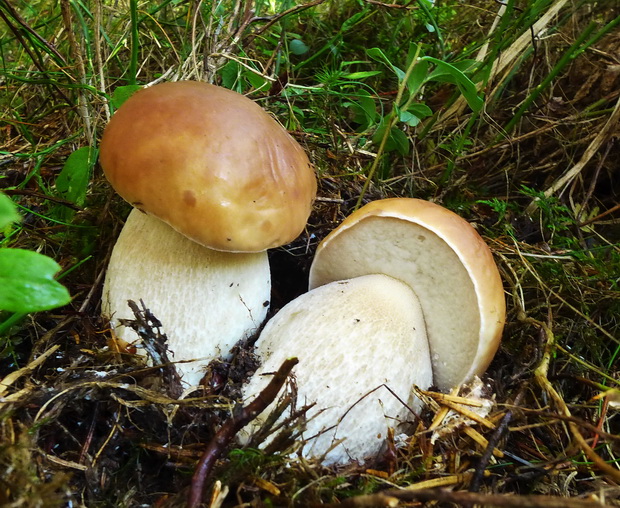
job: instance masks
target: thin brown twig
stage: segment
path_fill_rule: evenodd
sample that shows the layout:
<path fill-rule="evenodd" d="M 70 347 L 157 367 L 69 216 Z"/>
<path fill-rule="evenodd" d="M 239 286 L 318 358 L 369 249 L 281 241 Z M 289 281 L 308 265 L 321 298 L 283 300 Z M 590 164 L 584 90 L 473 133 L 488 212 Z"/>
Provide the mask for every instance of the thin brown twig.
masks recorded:
<path fill-rule="evenodd" d="M 606 216 L 620 209 L 620 204 L 618 204 L 600 214 L 592 218 L 578 224 L 579 227 L 585 226 L 590 224 L 596 222 Z"/>
<path fill-rule="evenodd" d="M 255 399 L 246 406 L 237 405 L 233 410 L 232 418 L 226 421 L 216 433 L 199 460 L 192 478 L 191 486 L 187 504 L 187 508 L 197 508 L 202 502 L 203 492 L 205 483 L 217 460 L 222 454 L 237 433 L 261 413 L 276 397 L 294 366 L 298 363 L 298 358 L 289 358 L 284 362 L 264 389 L 257 395 Z"/>
<path fill-rule="evenodd" d="M 57 203 L 77 211 L 79 211 L 83 209 L 76 204 L 71 202 L 64 199 L 53 196 L 47 195 L 41 192 L 36 191 L 29 189 L 4 189 L 2 192 L 7 195 L 11 196 L 18 195 L 35 197 Z"/>
<path fill-rule="evenodd" d="M 273 17 L 262 27 L 251 34 L 248 35 L 245 42 L 246 45 L 250 44 L 253 40 L 283 18 L 290 15 L 321 4 L 327 0 L 314 0 L 310 2 L 292 7 L 281 13 Z M 249 20 L 248 24 L 265 19 L 256 17 Z"/>

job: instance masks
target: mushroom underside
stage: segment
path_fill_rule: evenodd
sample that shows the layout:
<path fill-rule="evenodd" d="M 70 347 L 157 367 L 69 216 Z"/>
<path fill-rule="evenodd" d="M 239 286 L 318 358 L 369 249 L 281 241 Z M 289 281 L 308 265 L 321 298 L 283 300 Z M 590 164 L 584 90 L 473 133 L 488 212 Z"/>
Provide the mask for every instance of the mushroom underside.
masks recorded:
<path fill-rule="evenodd" d="M 499 288 L 497 304 L 485 306 L 479 301 L 480 289 L 486 282 L 476 283 L 468 269 L 452 246 L 427 226 L 397 217 L 371 216 L 330 235 L 318 249 L 310 273 L 310 289 L 337 280 L 348 279 L 372 273 L 381 273 L 405 282 L 414 290 L 422 305 L 433 365 L 434 382 L 441 390 L 448 390 L 465 382 L 485 370 L 497 347 L 503 321 L 501 282 L 495 283 L 495 278 L 499 279 L 495 266 L 490 264 L 489 277 Z M 472 227 L 459 218 L 467 228 Z M 482 239 L 479 244 L 486 249 Z"/>
<path fill-rule="evenodd" d="M 305 456 L 322 458 L 324 464 L 343 464 L 352 460 L 361 461 L 378 453 L 385 440 L 388 426 L 404 429 L 421 405 L 412 394 L 414 384 L 426 389 L 432 382 L 431 362 L 422 313 L 417 297 L 406 284 L 384 275 L 369 275 L 349 280 L 334 282 L 315 289 L 299 297 L 287 305 L 267 323 L 256 344 L 257 353 L 263 362 L 244 390 L 245 398 L 251 399 L 265 387 L 270 378 L 269 373 L 275 372 L 286 358 L 296 356 L 300 362 L 294 370 L 297 405 L 315 404 L 306 413 L 307 420 L 300 436 Z M 275 401 L 260 417 L 245 428 L 243 440 L 247 441 L 262 426 L 276 405 Z M 288 412 L 279 418 L 287 418 Z"/>

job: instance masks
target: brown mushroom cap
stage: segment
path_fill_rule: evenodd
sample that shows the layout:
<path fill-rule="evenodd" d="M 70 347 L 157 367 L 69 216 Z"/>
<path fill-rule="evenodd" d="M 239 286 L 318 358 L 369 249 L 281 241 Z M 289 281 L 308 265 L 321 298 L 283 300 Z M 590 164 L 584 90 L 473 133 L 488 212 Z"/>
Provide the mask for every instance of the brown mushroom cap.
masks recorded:
<path fill-rule="evenodd" d="M 422 306 L 431 353 L 435 383 L 442 389 L 447 390 L 480 374 L 488 367 L 498 347 L 505 319 L 505 300 L 501 278 L 490 249 L 471 225 L 458 215 L 438 205 L 418 199 L 394 198 L 371 202 L 349 216 L 320 243 L 310 271 L 310 289 L 338 280 L 348 279 L 372 273 L 382 273 L 407 283 L 417 295 Z"/>
<path fill-rule="evenodd" d="M 190 239 L 215 250 L 239 252 L 256 252 L 288 243 L 300 234 L 306 223 L 316 191 L 316 177 L 305 152 L 283 127 L 253 101 L 235 92 L 202 82 L 184 81 L 160 84 L 138 91 L 119 108 L 105 129 L 100 148 L 100 162 L 107 178 L 118 193 L 132 205 L 159 218 Z"/>

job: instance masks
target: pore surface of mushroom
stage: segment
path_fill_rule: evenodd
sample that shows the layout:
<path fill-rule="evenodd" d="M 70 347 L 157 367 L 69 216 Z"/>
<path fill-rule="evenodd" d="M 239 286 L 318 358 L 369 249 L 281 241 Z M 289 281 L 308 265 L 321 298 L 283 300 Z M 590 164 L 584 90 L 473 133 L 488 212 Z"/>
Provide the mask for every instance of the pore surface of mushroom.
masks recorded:
<path fill-rule="evenodd" d="M 371 202 L 347 217 L 340 226 L 330 233 L 319 245 L 310 272 L 310 289 L 338 280 L 348 279 L 372 273 L 380 273 L 391 276 L 408 284 L 418 296 L 423 310 L 430 347 L 435 384 L 445 391 L 468 380 L 486 369 L 497 349 L 505 318 L 505 301 L 501 279 L 489 248 L 470 224 L 454 213 L 438 205 L 418 199 L 395 198 Z"/>
<path fill-rule="evenodd" d="M 262 364 L 243 391 L 245 396 L 252 399 L 269 381 L 269 373 L 275 372 L 286 358 L 296 356 L 300 361 L 293 371 L 297 388 L 297 405 L 316 404 L 306 413 L 309 419 L 302 435 L 304 456 L 323 458 L 325 464 L 344 463 L 354 460 L 361 461 L 378 453 L 385 440 L 388 427 L 397 428 L 403 420 L 412 421 L 411 410 L 419 411 L 419 402 L 412 397 L 412 385 L 428 387 L 432 380 L 430 357 L 422 313 L 417 297 L 406 284 L 384 275 L 370 275 L 346 281 L 333 282 L 304 294 L 288 304 L 267 323 L 256 344 Z M 249 434 L 255 432 L 269 415 L 273 405 L 244 430 Z"/>
<path fill-rule="evenodd" d="M 270 272 L 266 252 L 230 254 L 208 249 L 186 238 L 158 219 L 134 209 L 130 214 L 113 250 L 104 284 L 102 304 L 102 314 L 113 318 L 116 334 L 130 343 L 139 338 L 133 329 L 118 325 L 119 319 L 134 319 L 126 301 L 141 299 L 161 322 L 168 339 L 171 360 L 178 362 L 177 367 L 183 381 L 191 386 L 197 385 L 202 377 L 204 365 L 215 357 L 226 355 L 236 342 L 255 333 L 265 318 L 268 309 L 270 296 Z"/>

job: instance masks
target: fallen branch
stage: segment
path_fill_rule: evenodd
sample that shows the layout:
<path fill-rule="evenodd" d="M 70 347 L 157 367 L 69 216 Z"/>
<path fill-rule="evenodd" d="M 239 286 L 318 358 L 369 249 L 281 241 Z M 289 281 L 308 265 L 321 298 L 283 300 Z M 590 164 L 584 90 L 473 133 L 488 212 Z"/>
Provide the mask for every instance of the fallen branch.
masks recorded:
<path fill-rule="evenodd" d="M 237 433 L 261 413 L 276 397 L 292 369 L 298 362 L 298 358 L 289 358 L 284 362 L 266 387 L 257 395 L 255 399 L 246 406 L 237 405 L 233 410 L 232 418 L 226 421 L 217 432 L 208 445 L 197 465 L 193 476 L 187 504 L 187 508 L 196 508 L 201 504 L 203 495 L 204 485 L 216 462 Z"/>

